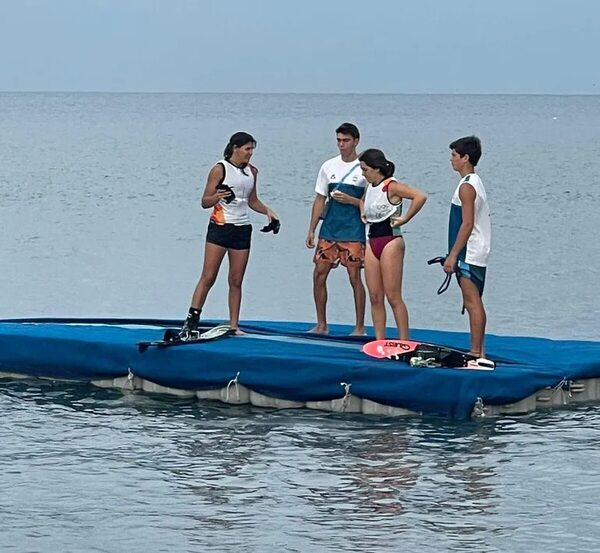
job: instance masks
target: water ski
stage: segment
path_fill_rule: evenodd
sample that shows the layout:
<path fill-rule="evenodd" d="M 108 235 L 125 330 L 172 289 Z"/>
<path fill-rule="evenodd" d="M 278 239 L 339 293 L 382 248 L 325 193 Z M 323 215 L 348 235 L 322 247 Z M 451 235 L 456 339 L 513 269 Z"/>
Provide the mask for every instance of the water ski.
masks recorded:
<path fill-rule="evenodd" d="M 383 358 L 403 361 L 415 367 L 436 368 L 442 367 L 450 368 L 494 371 L 495 363 L 491 360 L 470 355 L 466 352 L 442 346 L 414 341 L 402 340 L 376 340 L 363 345 L 362 352 L 374 358 Z"/>
<path fill-rule="evenodd" d="M 166 347 L 199 344 L 232 335 L 232 330 L 230 326 L 224 324 L 205 329 L 201 329 L 186 339 L 181 339 L 179 329 L 167 329 L 164 334 L 163 340 L 138 342 L 138 347 L 141 352 L 145 351 L 150 347 L 157 347 L 161 348 Z"/>

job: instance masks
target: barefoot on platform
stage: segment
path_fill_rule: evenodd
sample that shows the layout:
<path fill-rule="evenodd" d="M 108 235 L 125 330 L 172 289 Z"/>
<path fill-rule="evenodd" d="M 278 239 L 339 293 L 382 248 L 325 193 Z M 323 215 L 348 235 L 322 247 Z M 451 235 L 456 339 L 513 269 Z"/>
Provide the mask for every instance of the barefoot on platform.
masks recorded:
<path fill-rule="evenodd" d="M 325 335 L 329 335 L 329 331 L 327 327 L 321 327 L 317 325 L 311 329 L 306 332 L 309 333 Z"/>

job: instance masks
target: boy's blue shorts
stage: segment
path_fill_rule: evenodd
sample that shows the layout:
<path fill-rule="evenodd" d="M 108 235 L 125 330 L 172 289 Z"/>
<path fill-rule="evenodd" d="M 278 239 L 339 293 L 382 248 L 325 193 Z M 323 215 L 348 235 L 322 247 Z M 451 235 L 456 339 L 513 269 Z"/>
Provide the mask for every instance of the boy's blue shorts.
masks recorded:
<path fill-rule="evenodd" d="M 486 273 L 486 267 L 483 267 L 470 264 L 458 259 L 458 265 L 456 271 L 455 271 L 457 278 L 464 277 L 472 281 L 478 288 L 480 295 L 482 295 L 484 289 Z"/>

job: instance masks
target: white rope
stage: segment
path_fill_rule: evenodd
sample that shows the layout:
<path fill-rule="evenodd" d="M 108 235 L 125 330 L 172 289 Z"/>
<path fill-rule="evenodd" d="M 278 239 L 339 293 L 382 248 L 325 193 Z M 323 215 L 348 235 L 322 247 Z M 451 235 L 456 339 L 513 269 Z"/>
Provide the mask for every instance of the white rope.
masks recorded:
<path fill-rule="evenodd" d="M 340 381 L 340 385 L 344 388 L 345 392 L 345 394 L 342 400 L 342 411 L 345 411 L 347 407 L 348 402 L 351 395 L 350 389 L 351 387 L 351 383 L 341 382 Z"/>
<path fill-rule="evenodd" d="M 568 380 L 566 377 L 562 377 L 564 378 L 554 387 L 553 388 L 553 392 L 554 392 L 564 387 L 564 385 L 568 384 Z"/>
<path fill-rule="evenodd" d="M 585 389 L 585 384 L 582 382 L 576 383 L 572 380 L 568 380 L 565 376 L 562 381 L 558 385 L 563 393 L 567 393 L 569 398 L 573 398 L 573 393 L 582 393 Z M 563 404 L 566 404 L 566 401 L 563 394 Z"/>
<path fill-rule="evenodd" d="M 565 389 L 568 394 L 568 397 L 572 397 L 570 386 L 571 381 L 566 378 L 568 377 L 564 377 L 552 390 L 551 397 L 553 397 L 559 390 L 561 393 L 561 398 L 564 406 L 567 402 L 565 396 Z"/>
<path fill-rule="evenodd" d="M 135 388 L 134 379 L 134 375 L 130 367 L 128 367 L 128 371 L 127 380 L 131 390 L 134 390 Z"/>
<path fill-rule="evenodd" d="M 226 390 L 226 402 L 230 401 L 229 400 L 229 391 L 231 386 L 234 385 L 235 387 L 238 402 L 240 399 L 240 393 L 238 384 L 240 372 L 238 371 L 236 375 L 228 384 Z"/>
<path fill-rule="evenodd" d="M 477 397 L 472 411 L 472 416 L 477 417 L 485 417 L 486 415 L 485 410 L 485 406 L 481 397 Z"/>

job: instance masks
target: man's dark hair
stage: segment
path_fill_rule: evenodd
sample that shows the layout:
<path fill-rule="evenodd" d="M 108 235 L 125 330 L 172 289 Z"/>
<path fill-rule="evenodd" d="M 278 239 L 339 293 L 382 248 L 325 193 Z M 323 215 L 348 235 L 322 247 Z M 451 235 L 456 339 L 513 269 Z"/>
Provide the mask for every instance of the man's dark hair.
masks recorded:
<path fill-rule="evenodd" d="M 351 136 L 355 139 L 359 139 L 360 137 L 359 128 L 358 130 L 357 126 L 351 123 L 346 122 L 342 124 L 336 129 L 336 133 L 343 134 Z"/>
<path fill-rule="evenodd" d="M 475 168 L 482 154 L 481 143 L 479 138 L 475 136 L 466 136 L 468 137 L 463 137 L 456 140 L 449 145 L 450 150 L 455 150 L 461 157 L 469 154 L 469 161 Z"/>

